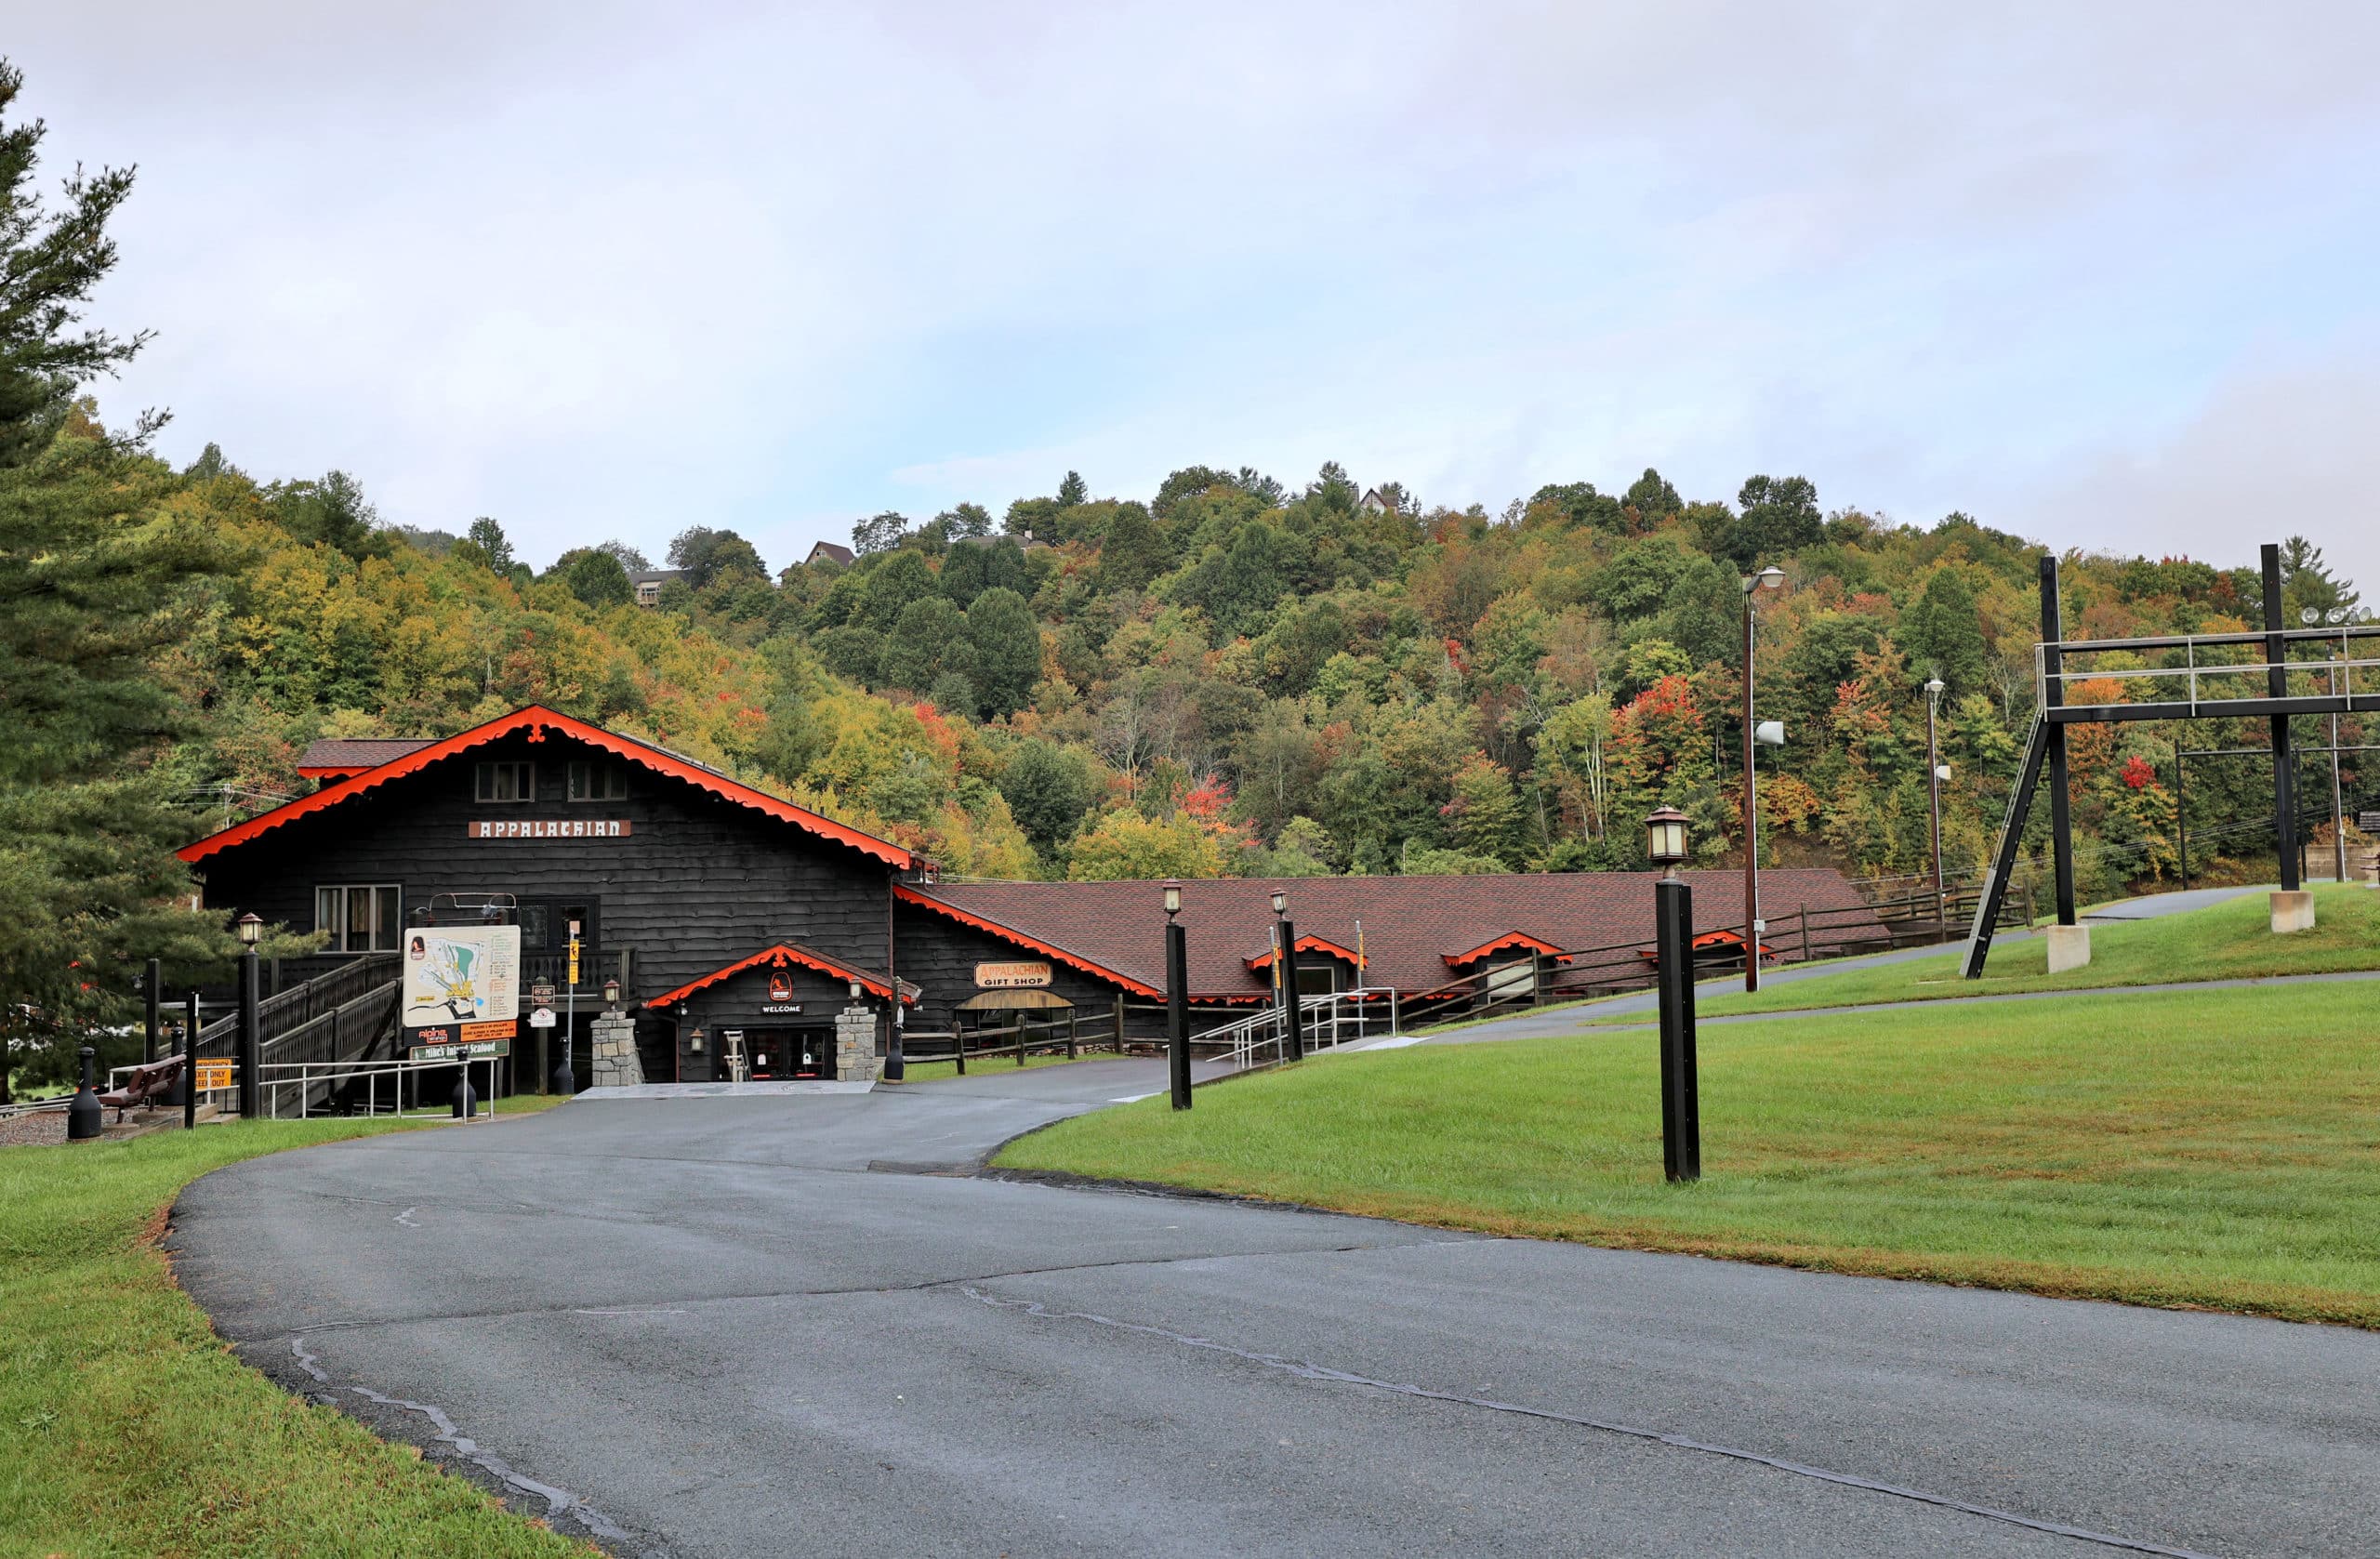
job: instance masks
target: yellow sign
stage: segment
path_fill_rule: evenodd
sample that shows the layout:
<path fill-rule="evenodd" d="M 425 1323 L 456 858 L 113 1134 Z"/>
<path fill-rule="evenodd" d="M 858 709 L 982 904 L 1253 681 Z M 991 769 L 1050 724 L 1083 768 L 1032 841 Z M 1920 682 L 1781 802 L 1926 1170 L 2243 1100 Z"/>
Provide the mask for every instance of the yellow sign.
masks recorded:
<path fill-rule="evenodd" d="M 977 963 L 974 971 L 974 983 L 977 988 L 986 990 L 1048 987 L 1052 982 L 1051 965 L 1046 962 L 1014 962 L 994 963 Z"/>
<path fill-rule="evenodd" d="M 196 1062 L 196 1086 L 200 1091 L 231 1089 L 234 1085 L 233 1077 L 234 1062 L 229 1058 L 211 1059 L 202 1058 Z"/>
<path fill-rule="evenodd" d="M 575 936 L 570 939 L 569 945 L 567 969 L 567 983 L 574 987 L 580 980 L 580 945 L 578 939 Z"/>

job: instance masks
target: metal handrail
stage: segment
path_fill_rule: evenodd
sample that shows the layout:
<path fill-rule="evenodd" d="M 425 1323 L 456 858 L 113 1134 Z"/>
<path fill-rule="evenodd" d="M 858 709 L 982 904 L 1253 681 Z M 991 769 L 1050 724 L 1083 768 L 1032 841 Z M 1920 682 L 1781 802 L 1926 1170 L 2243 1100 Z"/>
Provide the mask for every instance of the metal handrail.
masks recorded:
<path fill-rule="evenodd" d="M 365 1114 L 379 1115 L 377 1097 L 379 1078 L 390 1077 L 392 1113 L 403 1117 L 403 1078 L 428 1072 L 485 1064 L 488 1069 L 488 1086 L 478 1101 L 485 1108 L 474 1111 L 474 1118 L 494 1116 L 499 1057 L 423 1060 L 407 1057 L 368 1062 L 261 1063 L 258 1066 L 258 1083 L 267 1102 L 267 1118 L 278 1118 L 280 1090 L 291 1087 L 298 1089 L 298 1119 L 311 1118 L 310 1097 L 316 1085 L 334 1089 L 360 1078 L 366 1084 Z M 451 1106 L 430 1112 L 419 1110 L 417 1089 L 416 1115 L 442 1115 L 451 1112 Z"/>

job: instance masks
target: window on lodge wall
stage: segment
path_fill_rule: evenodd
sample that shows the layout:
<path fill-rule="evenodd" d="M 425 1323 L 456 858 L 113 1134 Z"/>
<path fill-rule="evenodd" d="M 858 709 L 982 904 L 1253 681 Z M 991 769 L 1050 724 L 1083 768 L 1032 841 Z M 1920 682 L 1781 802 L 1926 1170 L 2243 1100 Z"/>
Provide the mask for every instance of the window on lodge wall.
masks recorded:
<path fill-rule="evenodd" d="M 616 763 L 584 761 L 573 761 L 568 766 L 567 799 L 574 802 L 616 800 L 627 797 L 627 777 L 624 766 Z"/>
<path fill-rule="evenodd" d="M 525 761 L 479 762 L 476 766 L 475 799 L 481 802 L 527 802 L 535 799 L 535 772 L 533 763 Z"/>
<path fill-rule="evenodd" d="M 316 888 L 316 930 L 330 933 L 325 951 L 358 952 L 397 949 L 402 931 L 401 891 L 398 885 L 339 885 Z"/>

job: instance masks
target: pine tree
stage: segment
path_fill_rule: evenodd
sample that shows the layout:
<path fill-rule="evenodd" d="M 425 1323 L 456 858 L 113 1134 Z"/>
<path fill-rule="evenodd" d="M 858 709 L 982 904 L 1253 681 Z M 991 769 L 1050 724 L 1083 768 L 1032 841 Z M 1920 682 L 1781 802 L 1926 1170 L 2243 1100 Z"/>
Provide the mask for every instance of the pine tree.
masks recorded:
<path fill-rule="evenodd" d="M 152 761 L 191 715 L 156 675 L 152 658 L 185 628 L 191 579 L 229 561 L 205 526 L 165 505 L 181 480 L 139 447 L 161 418 L 144 417 L 128 436 L 110 435 L 77 392 L 83 382 L 128 360 L 145 338 L 77 328 L 89 295 L 115 260 L 104 224 L 132 185 L 128 170 L 68 179 L 62 209 L 47 213 L 31 187 L 44 128 L 37 123 L 0 127 L 0 704 L 9 733 L 0 750 L 0 1020 L 10 1060 L 53 1080 L 95 1023 L 123 1012 L 130 993 L 131 958 L 151 954 L 173 957 L 177 977 L 192 978 L 230 943 L 220 929 L 169 905 L 188 877 L 171 852 L 192 828 Z M 21 76 L 0 61 L 0 114 L 15 100 Z"/>

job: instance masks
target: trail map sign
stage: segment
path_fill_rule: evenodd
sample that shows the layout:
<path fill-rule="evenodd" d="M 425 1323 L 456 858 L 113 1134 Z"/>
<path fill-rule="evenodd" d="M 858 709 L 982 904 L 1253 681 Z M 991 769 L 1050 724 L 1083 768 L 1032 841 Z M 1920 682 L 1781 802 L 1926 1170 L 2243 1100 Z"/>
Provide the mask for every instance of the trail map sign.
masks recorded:
<path fill-rule="evenodd" d="M 519 1012 L 520 929 L 516 926 L 417 927 L 406 932 L 402 1023 L 412 1044 L 509 1038 L 515 1033 Z"/>

